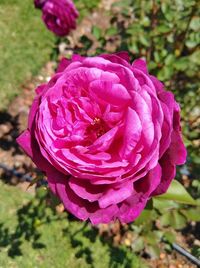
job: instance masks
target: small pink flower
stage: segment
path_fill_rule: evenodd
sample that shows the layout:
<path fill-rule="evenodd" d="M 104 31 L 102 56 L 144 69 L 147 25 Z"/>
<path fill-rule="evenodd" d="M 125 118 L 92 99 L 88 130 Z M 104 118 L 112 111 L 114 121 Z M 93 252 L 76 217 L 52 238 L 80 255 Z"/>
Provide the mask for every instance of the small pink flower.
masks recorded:
<path fill-rule="evenodd" d="M 40 1 L 35 0 L 38 2 L 38 7 L 42 7 L 42 11 L 43 15 L 42 17 L 44 22 L 49 30 L 53 32 L 57 35 L 59 36 L 63 36 L 67 35 L 70 31 L 71 30 L 76 28 L 76 20 L 79 14 L 74 4 L 71 0 L 43 0 L 45 1 L 39 0 Z"/>
<path fill-rule="evenodd" d="M 122 53 L 83 58 L 75 54 L 71 60 L 64 59 L 61 63 L 57 72 L 48 84 L 42 85 L 36 89 L 37 94 L 30 111 L 28 129 L 18 138 L 18 142 L 25 151 L 33 160 L 38 167 L 46 173 L 49 186 L 53 192 L 62 200 L 66 209 L 80 219 L 85 220 L 89 219 L 93 224 L 107 223 L 115 219 L 128 223 L 136 219 L 144 208 L 151 197 L 166 192 L 176 172 L 176 165 L 183 164 L 186 159 L 186 150 L 182 142 L 180 124 L 180 109 L 172 93 L 165 90 L 162 83 L 148 73 L 145 61 L 139 59 L 130 64 L 128 54 L 122 51 Z"/>

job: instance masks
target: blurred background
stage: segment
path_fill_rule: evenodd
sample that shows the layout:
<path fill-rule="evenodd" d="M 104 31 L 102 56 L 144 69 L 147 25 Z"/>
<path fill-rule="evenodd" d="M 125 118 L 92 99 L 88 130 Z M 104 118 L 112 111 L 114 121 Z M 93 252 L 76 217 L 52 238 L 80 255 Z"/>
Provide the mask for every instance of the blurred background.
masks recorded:
<path fill-rule="evenodd" d="M 165 83 L 166 88 L 174 93 L 182 109 L 182 126 L 184 139 L 188 152 L 187 164 L 178 169 L 176 178 L 183 184 L 194 198 L 200 201 L 200 92 L 199 82 L 200 48 L 200 12 L 198 0 L 77 0 L 73 1 L 80 13 L 77 29 L 65 38 L 55 37 L 51 32 L 47 31 L 41 19 L 41 11 L 35 9 L 32 0 L 0 0 L 0 187 L 0 267 L 26 268 L 37 267 L 61 267 L 122 268 L 141 268 L 145 267 L 166 268 L 191 268 L 196 266 L 174 251 L 170 244 L 176 242 L 198 258 L 200 257 L 200 206 L 195 207 L 182 205 L 172 201 L 161 201 L 144 210 L 140 217 L 133 223 L 128 225 L 117 223 L 92 227 L 86 223 L 79 222 L 72 216 L 64 212 L 63 206 L 51 195 L 45 185 L 31 185 L 28 181 L 32 178 L 36 181 L 44 176 L 35 167 L 31 161 L 18 147 L 15 141 L 16 137 L 26 128 L 28 112 L 34 96 L 34 90 L 37 85 L 48 81 L 54 72 L 59 60 L 63 57 L 70 57 L 74 53 L 90 56 L 105 52 L 111 53 L 123 50 L 129 51 L 132 60 L 139 57 L 143 57 L 147 60 L 149 71 Z"/>

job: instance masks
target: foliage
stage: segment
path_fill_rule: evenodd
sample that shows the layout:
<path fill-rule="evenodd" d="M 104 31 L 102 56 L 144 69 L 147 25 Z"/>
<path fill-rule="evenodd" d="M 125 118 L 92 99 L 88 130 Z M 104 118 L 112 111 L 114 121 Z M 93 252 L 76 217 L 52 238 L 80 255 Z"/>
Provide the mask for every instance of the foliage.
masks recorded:
<path fill-rule="evenodd" d="M 80 21 L 84 17 L 90 12 L 94 9 L 98 7 L 98 5 L 100 2 L 100 0 L 75 0 L 74 2 L 79 12 L 80 17 Z"/>
<path fill-rule="evenodd" d="M 130 229 L 133 231 L 134 235 L 130 244 L 130 246 L 135 253 L 145 253 L 154 258 L 159 257 L 161 248 L 160 244 L 163 240 L 165 243 L 163 247 L 167 250 L 171 250 L 171 244 L 176 241 L 176 237 L 175 230 L 180 230 L 186 227 L 189 222 L 200 222 L 200 207 L 186 207 L 181 203 L 197 205 L 197 204 L 181 185 L 175 180 L 171 185 L 166 194 L 153 198 L 149 203 L 138 219 L 130 225 Z M 180 195 L 177 196 L 177 191 L 180 191 Z"/>

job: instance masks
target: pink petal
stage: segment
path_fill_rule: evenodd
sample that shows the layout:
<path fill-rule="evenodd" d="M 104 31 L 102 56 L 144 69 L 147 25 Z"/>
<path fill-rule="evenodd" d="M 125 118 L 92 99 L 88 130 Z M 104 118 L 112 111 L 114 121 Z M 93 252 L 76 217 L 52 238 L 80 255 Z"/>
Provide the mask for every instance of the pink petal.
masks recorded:
<path fill-rule="evenodd" d="M 117 218 L 117 214 L 119 210 L 117 205 L 112 205 L 106 208 L 102 209 L 95 210 L 97 211 L 95 212 L 90 214 L 89 218 L 90 218 L 92 224 L 96 225 L 97 224 L 103 223 L 105 224 L 109 223 Z"/>
<path fill-rule="evenodd" d="M 110 61 L 113 63 L 117 63 L 122 65 L 129 66 L 130 64 L 130 57 L 128 53 L 129 52 L 124 51 L 123 52 L 119 52 L 114 54 L 104 54 L 100 55 L 101 57 Z"/>
<path fill-rule="evenodd" d="M 89 151 L 90 152 L 92 153 L 94 151 L 100 151 L 104 152 L 108 150 L 112 143 L 117 133 L 119 128 L 118 127 L 114 127 L 108 131 L 103 135 L 96 140 L 92 145 L 88 147 Z"/>
<path fill-rule="evenodd" d="M 134 184 L 135 191 L 133 195 L 125 201 L 122 204 L 120 208 L 119 218 L 121 222 L 128 223 L 134 221 L 140 214 L 145 207 L 150 195 L 160 183 L 161 175 L 161 169 L 159 165 L 157 165 L 152 171 L 148 173 L 149 174 L 135 183 Z"/>
<path fill-rule="evenodd" d="M 155 88 L 157 92 L 157 93 L 164 92 L 164 86 L 162 82 L 160 81 L 155 77 L 151 75 L 149 75 L 149 77 L 153 83 Z"/>
<path fill-rule="evenodd" d="M 37 95 L 34 99 L 34 100 L 30 109 L 29 115 L 28 118 L 28 128 L 31 130 L 33 124 L 35 119 L 36 114 L 38 110 L 40 102 L 40 97 L 38 96 Z"/>
<path fill-rule="evenodd" d="M 85 199 L 91 202 L 97 201 L 102 195 L 105 189 L 105 186 L 98 186 L 92 185 L 89 180 L 84 180 L 73 177 L 71 177 L 69 181 L 69 185 L 70 187 L 74 192 L 76 194 L 83 199 Z"/>
<path fill-rule="evenodd" d="M 146 74 L 148 74 L 148 71 L 146 61 L 143 59 L 138 59 L 134 61 L 132 65 L 133 68 L 135 68 L 139 69 Z"/>
<path fill-rule="evenodd" d="M 59 72 L 63 72 L 65 69 L 72 61 L 68 59 L 64 58 L 63 57 L 59 63 L 58 67 L 56 71 L 58 73 Z"/>
<path fill-rule="evenodd" d="M 133 109 L 129 108 L 128 108 L 126 117 L 125 122 L 125 127 L 123 137 L 123 143 L 122 147 L 120 151 L 120 155 L 122 159 L 127 158 L 134 149 L 141 136 L 142 127 L 141 122 L 137 114 Z"/>
<path fill-rule="evenodd" d="M 148 172 L 148 174 L 143 178 L 142 178 L 134 183 L 134 187 L 137 192 L 139 193 L 143 193 L 142 199 L 143 198 L 148 198 L 155 189 L 157 188 L 161 181 L 162 172 L 162 168 L 161 168 L 160 164 L 157 164 L 157 166 Z"/>
<path fill-rule="evenodd" d="M 29 130 L 25 130 L 16 140 L 17 142 L 20 146 L 25 152 L 26 154 L 32 158 L 33 157 L 33 153 L 31 143 L 31 135 Z"/>
<path fill-rule="evenodd" d="M 72 191 L 68 185 L 68 178 L 63 176 L 64 177 L 58 178 L 56 178 L 56 191 L 63 203 L 66 209 L 73 214 L 73 215 L 82 220 L 87 220 L 89 216 L 89 213 L 86 208 L 86 205 L 85 201 L 81 199 Z"/>
<path fill-rule="evenodd" d="M 38 86 L 35 91 L 37 93 L 35 94 L 41 95 L 46 87 L 47 85 L 48 84 L 43 84 L 39 86 Z"/>
<path fill-rule="evenodd" d="M 160 184 L 158 186 L 151 195 L 153 196 L 158 195 L 165 193 L 170 185 L 170 184 L 172 180 L 175 176 L 176 172 L 176 166 L 171 163 L 169 154 L 166 152 L 163 156 L 159 162 L 162 169 L 162 175 Z"/>
<path fill-rule="evenodd" d="M 187 152 L 182 140 L 181 133 L 176 131 L 173 131 L 171 137 L 171 143 L 169 148 L 169 152 L 170 158 L 173 164 L 177 165 L 181 165 L 185 163 L 187 155 Z"/>
<path fill-rule="evenodd" d="M 133 192 L 133 184 L 132 182 L 128 182 L 123 184 L 118 188 L 114 188 L 114 187 L 109 189 L 106 193 L 101 196 L 98 201 L 101 208 L 105 208 L 111 205 L 120 203 L 121 202 L 128 198 Z"/>
<path fill-rule="evenodd" d="M 100 98 L 106 102 L 116 106 L 121 105 L 127 105 L 127 104 L 131 99 L 131 98 L 126 88 L 120 84 L 112 84 L 112 82 L 105 81 L 99 80 L 95 80 L 97 81 L 93 81 L 90 85 L 90 91 L 93 92 Z"/>
<path fill-rule="evenodd" d="M 130 57 L 128 52 L 126 51 L 121 51 L 114 54 L 118 55 L 117 56 L 125 60 L 129 63 L 130 61 Z"/>

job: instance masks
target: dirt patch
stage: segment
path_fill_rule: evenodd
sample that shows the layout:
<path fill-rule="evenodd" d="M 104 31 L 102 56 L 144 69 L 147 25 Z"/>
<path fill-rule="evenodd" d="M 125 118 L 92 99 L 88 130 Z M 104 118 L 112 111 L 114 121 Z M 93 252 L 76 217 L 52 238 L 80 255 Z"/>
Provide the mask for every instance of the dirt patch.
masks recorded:
<path fill-rule="evenodd" d="M 16 139 L 20 134 L 23 131 L 27 128 L 27 122 L 29 111 L 35 95 L 35 89 L 39 84 L 46 83 L 50 78 L 54 72 L 55 64 L 54 62 L 48 62 L 45 67 L 41 71 L 41 73 L 30 81 L 28 81 L 22 85 L 22 93 L 12 101 L 6 112 L 0 112 L 0 163 L 7 166 L 10 169 L 14 169 L 22 174 L 25 174 L 35 178 L 40 172 L 35 166 L 29 157 L 25 155 L 16 142 Z M 7 183 L 18 185 L 22 189 L 26 191 L 27 189 L 28 183 L 18 183 L 21 181 L 15 176 L 13 174 L 2 169 L 0 169 L 0 175 L 3 180 Z"/>

